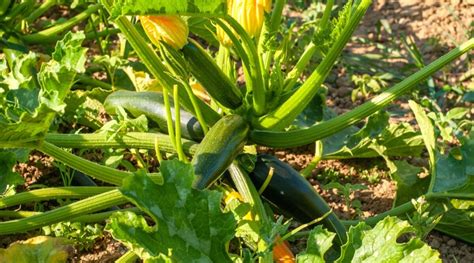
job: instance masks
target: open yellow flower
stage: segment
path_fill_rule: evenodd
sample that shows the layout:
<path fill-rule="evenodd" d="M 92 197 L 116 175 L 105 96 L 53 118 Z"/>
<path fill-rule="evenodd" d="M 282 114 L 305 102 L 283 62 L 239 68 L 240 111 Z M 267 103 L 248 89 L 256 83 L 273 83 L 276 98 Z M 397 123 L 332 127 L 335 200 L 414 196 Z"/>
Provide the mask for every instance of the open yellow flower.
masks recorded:
<path fill-rule="evenodd" d="M 189 30 L 188 26 L 185 20 L 179 16 L 175 15 L 160 15 L 158 16 L 140 16 L 139 18 L 143 27 L 145 32 L 149 38 L 152 43 L 158 46 L 160 41 L 164 42 L 176 49 L 180 49 L 187 44 L 188 40 Z"/>
<path fill-rule="evenodd" d="M 257 36 L 260 32 L 264 22 L 265 14 L 271 11 L 271 0 L 227 0 L 227 6 L 228 8 L 227 13 L 237 21 L 246 31 L 251 37 Z M 232 42 L 225 32 L 219 27 L 217 27 L 217 36 L 221 44 L 225 46 L 231 46 Z"/>

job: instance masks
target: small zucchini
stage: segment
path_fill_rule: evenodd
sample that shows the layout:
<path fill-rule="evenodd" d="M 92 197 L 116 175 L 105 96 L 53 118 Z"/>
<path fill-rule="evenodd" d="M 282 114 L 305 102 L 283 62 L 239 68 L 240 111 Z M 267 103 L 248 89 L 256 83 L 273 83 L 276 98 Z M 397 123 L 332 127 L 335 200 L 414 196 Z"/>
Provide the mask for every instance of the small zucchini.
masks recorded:
<path fill-rule="evenodd" d="M 246 121 L 240 115 L 228 115 L 223 117 L 210 129 L 197 149 L 191 163 L 192 163 L 196 177 L 195 181 L 193 183 L 193 187 L 200 189 L 206 188 L 220 177 L 241 151 L 246 142 L 249 131 L 249 127 Z"/>
<path fill-rule="evenodd" d="M 326 214 L 331 210 L 328 205 L 324 200 L 314 189 L 307 180 L 289 165 L 270 155 L 258 155 L 254 171 L 249 175 L 258 190 L 263 185 L 270 173 L 270 168 L 274 169 L 269 182 L 262 194 L 264 198 L 274 205 L 299 221 L 303 223 L 307 223 Z M 344 226 L 332 211 L 323 221 L 323 224 L 329 229 L 337 233 L 339 243 L 344 245 L 346 238 L 346 230 Z"/>
<path fill-rule="evenodd" d="M 113 93 L 108 96 L 104 103 L 107 113 L 112 114 L 116 114 L 117 107 L 121 107 L 130 112 L 135 118 L 143 114 L 158 125 L 159 129 L 163 132 L 168 132 L 167 121 L 167 116 L 162 93 L 156 92 L 138 92 L 121 90 Z M 195 117 L 191 114 L 183 109 L 181 109 L 180 114 L 181 130 L 183 138 L 184 137 L 192 140 L 199 141 L 204 137 L 204 134 L 201 126 Z M 173 118 L 174 118 L 174 110 L 171 110 Z M 174 107 L 173 103 L 170 101 L 172 109 Z"/>
<path fill-rule="evenodd" d="M 212 58 L 207 54 L 205 50 L 196 43 L 191 41 L 183 47 L 182 51 L 189 65 L 190 71 L 197 80 L 204 87 L 211 97 L 223 106 L 230 109 L 236 109 L 242 105 L 243 101 L 243 96 L 239 89 L 238 89 L 218 66 Z"/>

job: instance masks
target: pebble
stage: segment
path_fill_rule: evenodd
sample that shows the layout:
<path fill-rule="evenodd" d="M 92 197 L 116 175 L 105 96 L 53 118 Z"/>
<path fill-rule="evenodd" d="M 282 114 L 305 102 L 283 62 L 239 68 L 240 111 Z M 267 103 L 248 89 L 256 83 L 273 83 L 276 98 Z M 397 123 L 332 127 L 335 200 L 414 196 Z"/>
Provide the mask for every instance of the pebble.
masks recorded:
<path fill-rule="evenodd" d="M 456 245 L 456 241 L 453 239 L 451 239 L 446 243 L 450 246 L 455 246 Z"/>
<path fill-rule="evenodd" d="M 431 241 L 431 244 L 430 244 L 432 248 L 438 249 L 440 246 L 440 244 L 438 240 L 434 239 L 435 240 Z"/>

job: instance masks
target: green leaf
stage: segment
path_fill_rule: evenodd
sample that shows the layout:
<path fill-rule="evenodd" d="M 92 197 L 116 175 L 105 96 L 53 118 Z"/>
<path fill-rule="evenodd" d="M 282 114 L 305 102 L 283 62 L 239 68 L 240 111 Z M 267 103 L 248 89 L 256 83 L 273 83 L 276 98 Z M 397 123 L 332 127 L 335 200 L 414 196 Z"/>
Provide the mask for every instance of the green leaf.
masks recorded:
<path fill-rule="evenodd" d="M 176 0 L 172 1 L 166 0 L 156 0 L 152 1 L 146 0 L 115 0 L 111 14 L 112 18 L 115 18 L 122 15 L 147 15 L 170 14 L 183 14 L 187 15 L 203 13 L 212 14 L 226 14 L 226 0 Z"/>
<path fill-rule="evenodd" d="M 450 120 L 455 119 L 460 119 L 464 118 L 467 113 L 469 113 L 469 108 L 457 107 L 452 109 L 446 114 L 446 118 Z"/>
<path fill-rule="evenodd" d="M 424 146 L 420 135 L 411 128 L 409 124 L 404 123 L 396 124 L 388 124 L 388 116 L 385 112 L 370 116 L 365 126 L 359 129 L 355 126 L 352 126 L 323 140 L 324 144 L 324 154 L 325 158 L 368 158 L 380 156 L 382 153 L 385 157 L 392 156 L 419 156 Z M 377 147 L 383 151 L 376 151 Z"/>
<path fill-rule="evenodd" d="M 13 94 L 14 101 L 1 107 L 2 111 L 0 117 L 0 128 L 3 132 L 0 136 L 0 145 L 3 147 L 15 147 L 30 146 L 27 144 L 36 143 L 43 138 L 54 118 L 55 114 L 63 110 L 65 106 L 63 100 L 71 87 L 77 73 L 84 71 L 85 54 L 86 49 L 81 47 L 82 41 L 85 37 L 83 33 L 67 33 L 63 40 L 59 41 L 56 46 L 56 51 L 52 54 L 53 60 L 43 64 L 37 78 L 39 85 L 32 89 L 22 89 L 22 93 Z M 17 100 L 26 101 L 31 101 L 31 104 L 17 103 Z M 30 82 L 35 83 L 36 79 L 31 75 Z"/>
<path fill-rule="evenodd" d="M 474 132 L 471 132 L 471 137 L 462 139 L 462 146 L 458 149 L 454 148 L 448 155 L 442 155 L 437 152 L 436 167 L 436 175 L 433 177 L 432 188 L 433 193 L 447 193 L 445 192 L 461 194 L 474 200 L 474 138 L 473 140 Z"/>
<path fill-rule="evenodd" d="M 443 216 L 442 220 L 436 225 L 435 229 L 444 233 L 451 236 L 469 243 L 474 245 L 474 201 L 454 199 L 451 199 L 447 206 L 448 210 Z"/>
<path fill-rule="evenodd" d="M 80 124 L 91 128 L 97 131 L 102 126 L 102 122 L 100 118 L 101 111 L 105 111 L 102 102 L 105 100 L 100 98 L 104 97 L 104 98 L 112 92 L 105 90 L 99 88 L 95 88 L 88 91 L 79 90 L 75 90 L 69 93 L 65 100 L 66 106 L 64 114 L 61 117 L 65 119 L 68 122 L 76 122 Z"/>
<path fill-rule="evenodd" d="M 9 90 L 16 90 L 21 88 L 28 89 L 34 89 L 34 85 L 32 83 L 31 69 L 33 69 L 36 63 L 37 58 L 34 53 L 30 52 L 30 53 L 20 56 L 16 59 L 12 61 L 12 67 L 10 71 L 4 75 L 2 82 L 4 84 L 8 87 Z"/>
<path fill-rule="evenodd" d="M 320 224 L 310 232 L 309 237 L 307 243 L 307 247 L 306 251 L 298 255 L 297 256 L 297 263 L 317 263 L 321 262 L 322 263 L 326 262 L 324 256 L 329 249 L 331 248 L 333 240 L 336 234 L 330 232 L 325 229 L 324 230 Z"/>
<path fill-rule="evenodd" d="M 229 213 L 223 213 L 220 208 L 221 192 L 206 190 L 201 191 L 191 188 L 194 177 L 192 166 L 175 160 L 162 162 L 160 169 L 165 182 L 161 186 L 154 183 L 146 175 L 138 174 L 124 179 L 121 191 L 133 203 L 152 217 L 156 223 L 156 227 L 149 227 L 143 217 L 128 213 L 115 214 L 107 226 L 107 228 L 115 238 L 121 241 L 144 259 L 168 258 L 176 262 L 231 262 L 226 250 L 226 244 L 234 235 L 236 225 L 233 215 Z"/>
<path fill-rule="evenodd" d="M 408 163 L 404 160 L 401 161 L 393 161 L 393 163 L 396 167 L 396 172 L 392 174 L 392 178 L 397 182 L 397 188 L 396 197 L 394 201 L 394 206 L 398 206 L 426 193 L 427 189 L 428 191 L 429 178 L 422 179 L 417 176 L 422 170 L 422 168 L 412 165 Z"/>
<path fill-rule="evenodd" d="M 72 251 L 71 241 L 64 238 L 57 238 L 42 236 L 37 236 L 21 242 L 12 244 L 6 249 L 0 249 L 0 262 L 7 262 L 26 263 L 35 262 L 56 263 L 67 262 L 69 252 Z"/>
<path fill-rule="evenodd" d="M 350 228 L 348 234 L 348 242 L 341 249 L 341 257 L 335 262 L 383 262 L 387 263 L 410 262 L 441 262 L 438 251 L 434 250 L 417 238 L 413 238 L 405 243 L 401 243 L 397 242 L 397 238 L 404 234 L 409 233 L 415 230 L 407 221 L 403 221 L 395 217 L 387 217 L 381 221 L 371 230 L 363 221 L 354 227 Z"/>
<path fill-rule="evenodd" d="M 430 159 L 431 173 L 434 174 L 436 173 L 435 161 L 435 157 L 436 141 L 434 127 L 432 122 L 426 114 L 421 106 L 414 101 L 410 100 L 409 105 L 415 115 L 415 117 L 420 128 L 425 146 L 428 151 L 429 157 Z"/>
<path fill-rule="evenodd" d="M 0 151 L 0 197 L 7 196 L 15 194 L 15 186 L 25 183 L 23 177 L 17 173 L 12 171 L 13 167 L 16 163 L 17 159 L 15 152 Z"/>

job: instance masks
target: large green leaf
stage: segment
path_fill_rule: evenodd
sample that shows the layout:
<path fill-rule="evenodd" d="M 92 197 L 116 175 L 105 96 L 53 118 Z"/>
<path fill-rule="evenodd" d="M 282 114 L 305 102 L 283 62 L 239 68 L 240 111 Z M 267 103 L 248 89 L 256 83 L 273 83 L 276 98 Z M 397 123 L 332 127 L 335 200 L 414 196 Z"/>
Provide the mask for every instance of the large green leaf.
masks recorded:
<path fill-rule="evenodd" d="M 387 217 L 372 228 L 362 221 L 357 225 L 350 228 L 348 232 L 347 241 L 341 248 L 339 258 L 334 261 L 340 263 L 361 262 L 368 263 L 372 262 L 376 263 L 381 262 L 387 263 L 410 262 L 441 262 L 438 251 L 432 249 L 420 239 L 415 237 L 404 243 L 397 241 L 399 237 L 405 234 L 414 232 L 414 228 L 406 221 L 401 220 L 395 217 Z M 332 244 L 333 234 L 317 226 L 311 233 L 309 237 L 306 251 L 297 257 L 297 262 L 326 262 L 328 252 Z"/>
<path fill-rule="evenodd" d="M 166 0 L 156 0 L 152 1 L 146 0 L 115 0 L 111 14 L 113 18 L 123 15 L 146 15 L 169 14 L 184 14 L 186 15 L 203 13 L 212 14 L 222 14 L 226 13 L 226 0 L 172 0 L 174 1 Z"/>
<path fill-rule="evenodd" d="M 393 124 L 389 123 L 389 115 L 382 111 L 369 117 L 365 125 L 361 129 L 356 126 L 351 126 L 322 140 L 324 144 L 324 159 L 331 159 L 362 158 L 371 158 L 380 156 L 382 153 L 385 157 L 392 156 L 419 156 L 424 147 L 423 141 L 419 132 L 415 132 L 411 126 L 407 123 Z M 325 103 L 325 94 L 320 91 L 314 98 L 307 107 L 294 121 L 289 129 L 301 129 L 308 128 L 322 121 L 326 121 L 337 116 L 335 112 L 327 107 Z"/>
<path fill-rule="evenodd" d="M 461 197 L 465 199 L 474 199 L 474 140 L 472 139 L 474 132 L 471 131 L 470 136 L 460 139 L 462 145 L 458 148 L 454 148 L 446 155 L 442 155 L 436 148 L 436 139 L 434 130 L 434 126 L 427 116 L 422 107 L 410 100 L 410 106 L 414 112 L 423 135 L 423 139 L 430 155 L 431 176 L 430 186 L 427 195 L 440 195 L 446 197 Z M 444 213 L 443 217 L 435 228 L 438 230 L 467 242 L 474 243 L 474 210 L 470 204 L 467 208 L 452 206 Z M 397 190 L 397 196 L 403 194 L 405 199 L 414 198 L 418 196 L 418 191 L 404 191 L 403 188 Z M 440 202 L 433 200 L 431 202 L 433 206 L 442 207 L 443 198 Z M 471 201 L 464 200 L 459 202 L 466 204 Z"/>
<path fill-rule="evenodd" d="M 84 65 L 86 58 L 86 49 L 81 47 L 82 42 L 85 37 L 83 33 L 68 33 L 63 39 L 57 43 L 55 51 L 52 55 L 52 60 L 42 65 L 36 79 L 34 75 L 28 76 L 22 75 L 19 86 L 14 86 L 8 85 L 7 91 L 3 94 L 0 94 L 2 100 L 7 102 L 1 105 L 0 120 L 0 128 L 2 132 L 0 135 L 0 147 L 17 147 L 26 146 L 30 143 L 35 143 L 43 138 L 56 114 L 64 109 L 65 105 L 63 101 L 74 81 L 76 74 L 84 71 Z M 31 55 L 22 55 L 19 60 L 29 64 Z M 40 83 L 32 88 L 30 83 Z M 28 80 L 28 85 L 23 82 Z M 20 78 L 18 74 L 13 75 Z"/>
<path fill-rule="evenodd" d="M 162 162 L 160 167 L 165 183 L 161 186 L 156 184 L 145 175 L 139 174 L 124 179 L 121 191 L 132 202 L 152 217 L 156 223 L 155 227 L 149 227 L 143 217 L 130 213 L 115 214 L 107 226 L 107 228 L 115 238 L 121 241 L 144 259 L 151 261 L 160 261 L 167 258 L 177 262 L 231 262 L 225 248 L 227 243 L 234 235 L 236 223 L 232 214 L 222 212 L 220 206 L 221 192 L 206 190 L 196 190 L 191 187 L 194 178 L 192 166 L 174 160 Z"/>
<path fill-rule="evenodd" d="M 444 214 L 442 220 L 436 225 L 435 229 L 442 232 L 455 237 L 471 244 L 474 244 L 474 201 L 460 200 L 454 199 L 450 201 L 456 205 L 450 206 L 448 212 Z"/>
<path fill-rule="evenodd" d="M 71 243 L 73 242 L 65 238 L 58 238 L 43 236 L 37 236 L 26 240 L 11 244 L 7 249 L 0 249 L 0 263 L 6 263 L 10 262 L 21 263 L 39 262 L 50 263 L 58 263 L 67 262 L 69 253 L 73 251 Z"/>
<path fill-rule="evenodd" d="M 375 262 L 395 263 L 402 262 L 441 262 L 438 251 L 434 250 L 417 238 L 413 238 L 405 243 L 400 243 L 396 240 L 404 234 L 409 233 L 414 231 L 413 227 L 406 221 L 403 221 L 395 217 L 387 217 L 381 221 L 371 230 L 363 221 L 356 226 L 349 229 L 348 236 L 348 243 L 341 248 L 341 257 L 335 262 L 366 262 L 364 263 Z"/>
<path fill-rule="evenodd" d="M 472 132 L 470 137 L 462 139 L 462 145 L 460 148 L 456 148 L 450 151 L 449 155 L 441 155 L 438 151 L 436 154 L 436 174 L 433 179 L 434 180 L 432 190 L 435 193 L 452 193 L 461 194 L 467 198 L 474 199 L 474 139 L 472 139 L 474 132 Z"/>
<path fill-rule="evenodd" d="M 389 124 L 388 117 L 386 113 L 381 112 L 370 117 L 365 125 L 360 129 L 353 126 L 346 129 L 334 135 L 323 140 L 324 146 L 324 154 L 325 158 L 370 158 L 379 156 L 382 154 L 385 156 L 418 156 L 421 152 L 424 146 L 420 134 L 416 132 L 406 123 L 394 124 Z M 376 150 L 376 148 L 383 149 L 382 152 Z"/>
<path fill-rule="evenodd" d="M 329 249 L 331 248 L 333 240 L 336 234 L 330 232 L 325 229 L 320 225 L 319 225 L 310 232 L 309 237 L 307 243 L 307 248 L 305 252 L 298 254 L 297 259 L 297 263 L 322 263 L 326 262 L 324 256 Z"/>
<path fill-rule="evenodd" d="M 394 206 L 402 205 L 402 204 L 410 201 L 411 199 L 416 198 L 426 193 L 428 189 L 429 182 L 429 178 L 421 178 L 417 175 L 422 171 L 422 168 L 410 164 L 404 160 L 400 161 L 394 161 L 393 163 L 396 167 L 396 171 L 392 174 L 392 178 L 397 182 L 397 188 L 396 197 L 394 201 Z"/>

